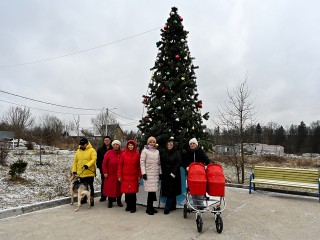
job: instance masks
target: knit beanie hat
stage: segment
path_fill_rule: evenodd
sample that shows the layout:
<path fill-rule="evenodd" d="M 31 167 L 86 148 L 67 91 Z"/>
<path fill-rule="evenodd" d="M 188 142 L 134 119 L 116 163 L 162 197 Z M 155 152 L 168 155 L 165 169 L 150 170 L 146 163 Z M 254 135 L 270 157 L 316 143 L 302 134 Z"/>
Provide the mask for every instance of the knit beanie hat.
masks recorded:
<path fill-rule="evenodd" d="M 152 136 L 148 138 L 147 143 L 148 145 L 149 143 L 149 142 L 153 140 L 156 144 L 156 138 Z"/>
<path fill-rule="evenodd" d="M 82 138 L 79 143 L 79 145 L 83 145 L 88 144 L 88 139 L 84 138 Z"/>
<path fill-rule="evenodd" d="M 112 146 L 115 144 L 117 144 L 121 146 L 121 142 L 119 140 L 115 140 L 112 142 Z"/>
<path fill-rule="evenodd" d="M 192 138 L 191 140 L 190 138 L 189 145 L 192 143 L 196 144 L 196 146 L 198 146 L 198 142 L 196 138 Z"/>

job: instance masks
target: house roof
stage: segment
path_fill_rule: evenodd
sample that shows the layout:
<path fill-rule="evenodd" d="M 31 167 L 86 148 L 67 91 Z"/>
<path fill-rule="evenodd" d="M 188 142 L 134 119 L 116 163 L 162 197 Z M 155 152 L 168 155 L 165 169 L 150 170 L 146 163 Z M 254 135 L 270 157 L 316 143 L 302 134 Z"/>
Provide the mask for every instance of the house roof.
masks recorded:
<path fill-rule="evenodd" d="M 0 131 L 0 140 L 6 139 L 10 139 L 14 138 L 14 132 L 10 131 Z"/>

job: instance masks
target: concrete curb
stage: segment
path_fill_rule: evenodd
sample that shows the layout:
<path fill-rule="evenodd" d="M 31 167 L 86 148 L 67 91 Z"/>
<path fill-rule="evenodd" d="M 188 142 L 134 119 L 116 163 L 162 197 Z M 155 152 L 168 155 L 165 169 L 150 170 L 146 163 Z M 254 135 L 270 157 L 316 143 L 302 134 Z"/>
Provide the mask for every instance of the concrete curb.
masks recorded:
<path fill-rule="evenodd" d="M 70 203 L 70 197 L 65 197 L 63 198 L 57 199 L 33 204 L 29 205 L 21 206 L 22 207 L 11 208 L 3 210 L 0 211 L 0 219 L 9 218 L 7 217 L 12 217 L 35 211 L 43 210 L 44 209 L 51 208 Z M 95 192 L 95 197 L 96 197 L 100 196 L 100 192 Z"/>

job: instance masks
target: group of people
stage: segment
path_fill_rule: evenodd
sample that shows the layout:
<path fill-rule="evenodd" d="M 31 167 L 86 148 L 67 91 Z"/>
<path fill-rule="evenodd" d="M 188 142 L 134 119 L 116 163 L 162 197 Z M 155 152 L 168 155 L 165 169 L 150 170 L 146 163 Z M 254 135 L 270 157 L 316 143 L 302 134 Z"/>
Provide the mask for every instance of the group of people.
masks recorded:
<path fill-rule="evenodd" d="M 126 210 L 132 213 L 136 212 L 136 203 L 137 199 L 136 194 L 139 190 L 139 181 L 143 177 L 144 185 L 144 190 L 148 193 L 147 198 L 147 205 L 146 214 L 153 215 L 159 212 L 153 207 L 153 202 L 157 200 L 156 194 L 160 189 L 160 179 L 161 181 L 161 196 L 166 197 L 164 214 L 169 214 L 171 211 L 176 209 L 176 196 L 181 195 L 181 184 L 180 167 L 187 169 L 192 162 L 201 162 L 206 165 L 210 163 L 208 157 L 201 148 L 198 147 L 198 142 L 196 138 L 190 139 L 188 149 L 181 155 L 173 139 L 171 138 L 167 140 L 165 149 L 159 152 L 156 146 L 156 138 L 151 136 L 147 139 L 147 144 L 141 152 L 141 155 L 137 150 L 137 144 L 133 139 L 126 142 L 125 150 L 121 150 L 121 142 L 118 140 L 112 140 L 109 136 L 105 136 L 103 145 L 96 151 L 86 138 L 81 139 L 73 161 L 72 172 L 79 176 L 81 182 L 89 183 L 90 187 L 90 200 L 91 206 L 94 206 L 94 190 L 93 183 L 95 175 L 95 165 L 101 173 L 101 195 L 100 202 L 108 201 L 108 208 L 112 208 L 115 201 L 119 207 L 123 207 L 121 199 L 123 192 L 125 195 Z M 195 202 L 198 196 L 193 196 Z"/>

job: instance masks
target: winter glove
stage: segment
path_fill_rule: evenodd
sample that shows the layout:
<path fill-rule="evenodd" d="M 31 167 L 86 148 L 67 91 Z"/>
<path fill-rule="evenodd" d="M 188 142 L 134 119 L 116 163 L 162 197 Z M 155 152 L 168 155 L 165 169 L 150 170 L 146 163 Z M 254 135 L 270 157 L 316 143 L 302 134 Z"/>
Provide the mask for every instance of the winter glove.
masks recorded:
<path fill-rule="evenodd" d="M 162 174 L 159 174 L 159 180 L 162 180 Z"/>
<path fill-rule="evenodd" d="M 84 165 L 83 167 L 84 169 L 88 169 L 88 165 Z"/>
<path fill-rule="evenodd" d="M 147 180 L 147 175 L 145 174 L 143 174 L 143 179 L 146 180 Z"/>

